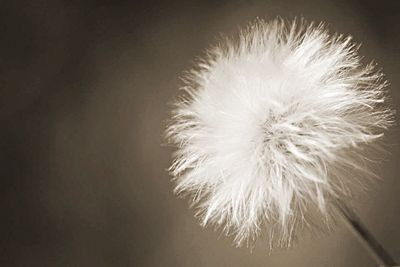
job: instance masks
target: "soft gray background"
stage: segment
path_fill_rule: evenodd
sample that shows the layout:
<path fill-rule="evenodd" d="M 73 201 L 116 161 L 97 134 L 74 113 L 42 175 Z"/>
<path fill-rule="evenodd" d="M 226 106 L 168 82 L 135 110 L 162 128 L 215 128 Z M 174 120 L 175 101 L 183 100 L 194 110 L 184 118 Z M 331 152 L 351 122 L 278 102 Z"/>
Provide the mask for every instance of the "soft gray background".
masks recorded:
<path fill-rule="evenodd" d="M 0 1 L 0 118 L 1 122 L 0 141 L 1 176 L 0 265 L 5 266 L 305 266 L 376 266 L 354 236 L 346 228 L 339 228 L 334 234 L 316 238 L 305 236 L 294 248 L 269 252 L 265 241 L 260 240 L 252 253 L 246 248 L 236 249 L 231 244 L 231 240 L 210 229 L 201 229 L 188 206 L 187 200 L 177 199 L 171 192 L 173 187 L 165 170 L 170 162 L 171 148 L 160 146 L 169 108 L 167 104 L 178 94 L 179 76 L 206 47 L 217 39 L 220 33 L 231 34 L 257 16 L 263 18 L 304 16 L 307 20 L 326 21 L 332 31 L 353 35 L 356 41 L 363 43 L 361 51 L 367 62 L 375 58 L 391 83 L 390 91 L 394 105 L 399 110 L 400 101 L 399 50 L 399 1 L 217 1 L 201 1 L 171 2 L 37 0 L 33 1 Z M 355 202 L 358 212 L 370 229 L 395 257 L 400 261 L 400 194 L 399 129 L 395 128 L 386 136 L 391 153 L 387 162 L 383 162 L 380 173 L 384 180 Z"/>

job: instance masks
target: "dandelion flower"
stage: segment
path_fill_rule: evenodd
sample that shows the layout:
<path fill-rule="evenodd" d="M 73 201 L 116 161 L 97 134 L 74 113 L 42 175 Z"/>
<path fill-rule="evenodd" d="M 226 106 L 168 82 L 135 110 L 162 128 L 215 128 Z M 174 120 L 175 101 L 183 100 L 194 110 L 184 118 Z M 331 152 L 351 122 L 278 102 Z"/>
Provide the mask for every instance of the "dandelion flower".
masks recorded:
<path fill-rule="evenodd" d="M 218 226 L 228 234 L 232 234 L 237 245 L 254 239 L 264 231 L 281 246 L 288 246 L 300 228 L 309 226 L 329 224 L 332 218 L 332 203 L 351 194 L 365 183 L 367 177 L 371 177 L 368 149 L 372 147 L 391 123 L 392 113 L 384 104 L 386 82 L 372 64 L 363 65 L 357 54 L 358 46 L 351 42 L 351 38 L 340 35 L 330 35 L 323 25 L 308 24 L 302 21 L 286 22 L 278 19 L 271 22 L 257 20 L 241 32 L 237 38 L 228 38 L 208 51 L 184 77 L 183 95 L 176 101 L 171 120 L 166 132 L 168 140 L 177 147 L 170 170 L 176 183 L 176 193 L 189 194 L 202 224 Z"/>

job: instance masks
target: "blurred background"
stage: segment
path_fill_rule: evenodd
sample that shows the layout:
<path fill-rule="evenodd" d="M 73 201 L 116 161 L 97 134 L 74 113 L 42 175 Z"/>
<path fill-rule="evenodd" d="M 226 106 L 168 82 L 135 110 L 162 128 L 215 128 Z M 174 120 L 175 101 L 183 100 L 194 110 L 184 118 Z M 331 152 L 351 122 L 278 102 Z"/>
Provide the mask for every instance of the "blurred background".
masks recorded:
<path fill-rule="evenodd" d="M 66 0 L 1 1 L 0 6 L 0 118 L 1 122 L 0 141 L 1 177 L 0 266 L 304 266 L 377 266 L 348 228 L 340 227 L 332 234 L 319 237 L 304 236 L 294 248 L 269 251 L 267 241 L 259 240 L 253 250 L 232 247 L 232 240 L 211 229 L 201 229 L 186 199 L 178 199 L 172 194 L 173 185 L 166 170 L 171 160 L 172 147 L 162 146 L 162 136 L 171 102 L 178 93 L 179 77 L 207 47 L 218 39 L 221 33 L 230 35 L 255 18 L 273 19 L 277 16 L 288 18 L 303 16 L 308 20 L 327 22 L 331 31 L 352 35 L 354 40 L 363 44 L 360 52 L 367 62 L 375 59 L 391 83 L 390 92 L 395 109 L 400 110 L 400 44 L 400 1 L 289 1 L 285 0 L 267 1 L 88 1 Z M 400 165 L 399 128 L 394 127 L 385 138 L 391 153 L 379 172 L 383 180 L 355 202 L 357 212 L 369 228 L 399 262 L 400 258 Z"/>

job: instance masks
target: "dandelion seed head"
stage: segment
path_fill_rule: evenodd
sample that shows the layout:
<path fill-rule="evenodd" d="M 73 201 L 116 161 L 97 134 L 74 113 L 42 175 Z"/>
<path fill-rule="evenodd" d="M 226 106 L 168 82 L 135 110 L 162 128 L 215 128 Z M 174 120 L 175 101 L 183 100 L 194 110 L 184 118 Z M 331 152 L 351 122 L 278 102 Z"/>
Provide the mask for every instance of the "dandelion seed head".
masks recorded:
<path fill-rule="evenodd" d="M 276 240 L 279 245 L 288 246 L 300 228 L 330 223 L 332 215 L 331 203 L 356 191 L 372 173 L 368 163 L 369 156 L 368 149 L 374 146 L 392 122 L 392 111 L 385 104 L 385 91 L 386 83 L 373 64 L 363 65 L 357 54 L 358 47 L 347 37 L 340 35 L 330 35 L 323 25 L 308 24 L 302 21 L 287 22 L 277 19 L 268 23 L 259 19 L 240 32 L 238 38 L 229 38 L 208 50 L 184 78 L 183 95 L 176 101 L 171 120 L 166 132 L 168 140 L 177 147 L 170 170 L 175 180 L 177 194 L 189 194 L 203 225 L 214 225 L 233 235 L 237 245 L 253 240 L 265 230 L 270 240 Z"/>

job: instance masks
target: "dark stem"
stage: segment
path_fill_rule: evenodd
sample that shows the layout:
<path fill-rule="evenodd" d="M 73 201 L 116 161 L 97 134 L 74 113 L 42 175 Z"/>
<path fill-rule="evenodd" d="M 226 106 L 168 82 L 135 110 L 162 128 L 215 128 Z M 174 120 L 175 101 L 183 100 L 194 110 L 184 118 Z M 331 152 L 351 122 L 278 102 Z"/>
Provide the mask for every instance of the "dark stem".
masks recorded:
<path fill-rule="evenodd" d="M 355 212 L 350 209 L 346 204 L 339 200 L 337 207 L 341 214 L 342 214 L 345 221 L 352 231 L 357 235 L 359 239 L 368 250 L 372 254 L 379 265 L 387 267 L 399 266 L 390 255 L 374 237 L 361 222 L 361 221 L 355 213 Z"/>

